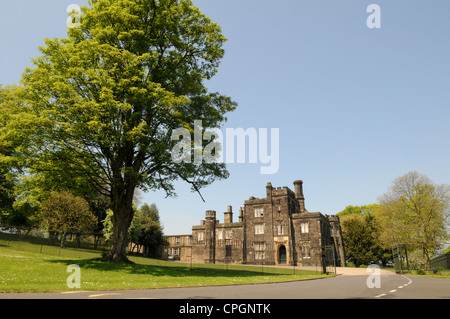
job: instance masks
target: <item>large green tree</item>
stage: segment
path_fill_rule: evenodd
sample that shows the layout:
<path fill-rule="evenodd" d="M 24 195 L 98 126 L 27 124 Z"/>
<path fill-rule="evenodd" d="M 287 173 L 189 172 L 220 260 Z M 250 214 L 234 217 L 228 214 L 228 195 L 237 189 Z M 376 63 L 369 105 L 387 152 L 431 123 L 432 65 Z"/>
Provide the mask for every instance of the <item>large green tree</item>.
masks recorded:
<path fill-rule="evenodd" d="M 336 215 L 340 217 L 347 258 L 357 266 L 380 262 L 384 265 L 393 258 L 390 249 L 383 248 L 379 240 L 380 230 L 374 216 L 374 214 L 378 206 L 375 203 L 370 205 L 356 206 L 348 206 Z"/>
<path fill-rule="evenodd" d="M 449 237 L 448 228 L 447 230 L 450 204 L 450 186 L 447 184 L 436 184 L 428 177 L 415 171 L 412 171 L 404 175 L 395 179 L 389 192 L 383 195 L 379 199 L 380 203 L 376 212 L 376 218 L 382 231 L 380 238 L 383 244 L 387 247 L 394 245 L 406 245 L 411 249 L 421 249 L 426 267 L 430 267 L 430 259 L 436 249 L 442 245 Z"/>
<path fill-rule="evenodd" d="M 135 189 L 152 190 L 163 189 L 169 196 L 175 194 L 173 182 L 180 179 L 192 185 L 192 191 L 198 191 L 215 180 L 228 177 L 224 163 L 177 163 L 173 161 L 171 152 L 176 141 L 172 141 L 172 131 L 181 127 L 193 131 L 193 120 L 202 120 L 203 129 L 220 127 L 226 120 L 225 114 L 237 106 L 229 97 L 208 91 L 204 83 L 214 76 L 224 53 L 223 45 L 226 40 L 219 25 L 215 24 L 188 0 L 90 0 L 88 8 L 83 6 L 80 27 L 69 28 L 67 39 L 45 39 L 45 45 L 39 48 L 43 55 L 33 60 L 34 66 L 23 73 L 22 86 L 15 90 L 14 107 L 17 122 L 9 124 L 8 132 L 19 131 L 26 136 L 27 147 L 19 148 L 17 156 L 22 158 L 29 173 L 49 171 L 60 176 L 78 176 L 88 181 L 100 193 L 110 197 L 114 230 L 109 253 L 105 256 L 110 260 L 126 260 L 127 232 L 133 217 L 132 201 Z"/>

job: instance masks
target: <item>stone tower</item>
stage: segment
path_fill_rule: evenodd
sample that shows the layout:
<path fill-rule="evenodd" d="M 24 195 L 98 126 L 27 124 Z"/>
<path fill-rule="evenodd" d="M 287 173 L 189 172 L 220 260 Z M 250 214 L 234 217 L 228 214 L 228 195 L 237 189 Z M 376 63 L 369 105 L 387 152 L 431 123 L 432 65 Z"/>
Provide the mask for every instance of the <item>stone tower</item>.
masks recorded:
<path fill-rule="evenodd" d="M 205 254 L 205 263 L 215 263 L 215 233 L 216 233 L 215 229 L 216 223 L 216 211 L 212 210 L 207 210 L 205 214 L 205 234 L 204 232 L 205 246 L 206 251 Z"/>

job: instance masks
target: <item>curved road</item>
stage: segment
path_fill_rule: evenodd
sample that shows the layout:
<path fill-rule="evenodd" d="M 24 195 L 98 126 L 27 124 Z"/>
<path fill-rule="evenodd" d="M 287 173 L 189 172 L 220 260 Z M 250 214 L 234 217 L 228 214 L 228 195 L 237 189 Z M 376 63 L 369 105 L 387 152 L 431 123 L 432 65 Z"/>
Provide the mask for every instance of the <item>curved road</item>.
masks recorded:
<path fill-rule="evenodd" d="M 373 277 L 366 269 L 350 270 L 343 268 L 338 271 L 338 276 L 330 278 L 311 280 L 280 283 L 244 285 L 205 287 L 172 288 L 133 290 L 99 291 L 91 291 L 73 290 L 49 293 L 0 293 L 0 299 L 125 299 L 129 298 L 144 299 L 250 299 L 398 299 L 450 299 L 450 280 L 424 277 L 399 275 L 383 270 L 378 277 Z"/>

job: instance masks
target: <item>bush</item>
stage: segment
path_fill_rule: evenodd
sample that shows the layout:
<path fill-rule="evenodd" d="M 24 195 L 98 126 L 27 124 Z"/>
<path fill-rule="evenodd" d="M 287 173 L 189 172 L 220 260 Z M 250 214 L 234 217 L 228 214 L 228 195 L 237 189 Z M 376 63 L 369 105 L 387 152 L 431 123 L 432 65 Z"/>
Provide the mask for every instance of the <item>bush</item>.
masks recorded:
<path fill-rule="evenodd" d="M 347 267 L 355 267 L 355 264 L 354 263 L 350 261 L 350 262 L 347 263 Z"/>
<path fill-rule="evenodd" d="M 441 266 L 437 266 L 439 267 L 435 267 L 433 270 L 432 268 L 433 274 L 439 275 L 443 274 L 442 273 L 445 269 L 445 268 Z"/>
<path fill-rule="evenodd" d="M 416 273 L 419 275 L 426 275 L 426 273 L 423 269 L 419 269 L 415 271 L 417 272 Z"/>

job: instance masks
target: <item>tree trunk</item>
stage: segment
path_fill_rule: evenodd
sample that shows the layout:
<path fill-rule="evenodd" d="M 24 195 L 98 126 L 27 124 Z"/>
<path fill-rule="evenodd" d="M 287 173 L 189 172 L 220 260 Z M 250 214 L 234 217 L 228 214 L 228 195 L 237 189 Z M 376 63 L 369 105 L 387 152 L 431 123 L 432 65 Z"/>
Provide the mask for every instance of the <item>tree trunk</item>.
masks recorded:
<path fill-rule="evenodd" d="M 109 261 L 129 261 L 126 256 L 126 252 L 128 243 L 128 232 L 134 213 L 132 203 L 134 191 L 134 187 L 128 187 L 125 191 L 123 187 L 118 187 L 112 190 L 111 208 L 114 213 L 112 217 L 113 229 L 113 233 L 111 239 L 111 243 L 109 251 L 104 258 Z"/>
<path fill-rule="evenodd" d="M 49 231 L 49 244 L 51 245 L 55 245 L 56 233 L 55 231 Z"/>
<path fill-rule="evenodd" d="M 76 236 L 77 248 L 81 248 L 81 234 L 77 233 L 79 234 L 76 234 Z"/>
<path fill-rule="evenodd" d="M 114 224 L 113 236 L 112 234 L 110 249 L 106 257 L 110 261 L 128 261 L 128 258 L 126 256 L 126 249 L 128 241 L 127 238 L 128 230 L 129 226 L 129 222 L 127 222 L 126 218 L 116 218 L 116 221 L 112 224 Z"/>
<path fill-rule="evenodd" d="M 429 253 L 428 249 L 424 244 L 423 246 L 424 263 L 424 268 L 427 270 L 431 269 Z"/>
<path fill-rule="evenodd" d="M 62 233 L 61 235 L 60 248 L 64 248 L 64 243 L 66 235 L 66 232 Z"/>
<path fill-rule="evenodd" d="M 100 238 L 99 236 L 95 234 L 94 237 L 94 249 L 97 250 L 98 246 L 98 245 Z"/>

